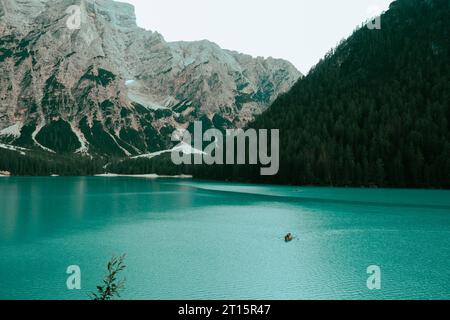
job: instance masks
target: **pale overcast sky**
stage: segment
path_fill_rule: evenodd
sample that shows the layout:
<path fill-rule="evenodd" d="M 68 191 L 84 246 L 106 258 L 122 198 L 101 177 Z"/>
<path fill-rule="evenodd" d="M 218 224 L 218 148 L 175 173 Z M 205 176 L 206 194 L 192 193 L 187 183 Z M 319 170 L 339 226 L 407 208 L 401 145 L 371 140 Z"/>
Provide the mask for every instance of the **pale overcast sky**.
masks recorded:
<path fill-rule="evenodd" d="M 306 74 L 312 66 L 342 39 L 350 35 L 354 29 L 364 21 L 381 11 L 387 10 L 392 0 L 121 0 L 135 5 L 138 25 L 143 28 L 161 33 L 167 41 L 176 41 L 183 40 L 187 41 L 207 39 L 216 43 L 223 48 L 258 56 L 281 58 L 289 60 L 302 72 Z"/>

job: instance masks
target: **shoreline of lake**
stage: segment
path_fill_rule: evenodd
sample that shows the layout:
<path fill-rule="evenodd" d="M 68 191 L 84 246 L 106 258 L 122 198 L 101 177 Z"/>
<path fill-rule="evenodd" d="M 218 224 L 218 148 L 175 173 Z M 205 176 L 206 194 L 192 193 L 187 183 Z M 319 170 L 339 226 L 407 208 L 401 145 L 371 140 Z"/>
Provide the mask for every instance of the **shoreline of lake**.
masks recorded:
<path fill-rule="evenodd" d="M 104 174 L 97 174 L 92 176 L 95 177 L 105 177 L 109 178 L 116 177 L 130 177 L 137 178 L 156 179 L 193 179 L 193 175 L 173 175 L 175 176 L 168 175 L 148 174 L 134 174 L 136 175 L 130 174 L 121 174 L 108 173 Z"/>

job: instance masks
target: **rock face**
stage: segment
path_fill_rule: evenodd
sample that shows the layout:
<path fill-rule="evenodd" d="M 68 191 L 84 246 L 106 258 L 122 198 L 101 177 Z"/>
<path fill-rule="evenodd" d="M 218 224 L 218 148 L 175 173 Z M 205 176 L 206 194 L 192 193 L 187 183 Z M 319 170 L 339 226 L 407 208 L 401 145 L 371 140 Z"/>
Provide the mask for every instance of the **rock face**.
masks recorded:
<path fill-rule="evenodd" d="M 222 49 L 209 41 L 168 43 L 160 34 L 140 29 L 136 24 L 133 6 L 109 0 L 0 0 L 0 139 L 11 144 L 28 147 L 32 146 L 59 153 L 74 152 L 113 156 L 136 155 L 166 148 L 171 144 L 170 135 L 175 128 L 187 128 L 192 121 L 201 120 L 207 125 L 222 128 L 243 126 L 257 114 L 265 110 L 278 95 L 289 90 L 301 75 L 288 61 L 257 58 Z"/>

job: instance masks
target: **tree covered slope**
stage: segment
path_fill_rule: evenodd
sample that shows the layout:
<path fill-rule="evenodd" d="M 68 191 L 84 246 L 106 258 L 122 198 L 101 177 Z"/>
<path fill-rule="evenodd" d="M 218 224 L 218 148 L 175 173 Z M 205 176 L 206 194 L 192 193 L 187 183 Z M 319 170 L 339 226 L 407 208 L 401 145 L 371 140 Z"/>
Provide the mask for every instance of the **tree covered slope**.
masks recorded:
<path fill-rule="evenodd" d="M 254 128 L 271 128 L 280 129 L 280 173 L 275 177 L 266 177 L 264 182 L 277 183 L 350 186 L 437 187 L 450 187 L 450 13 L 448 0 L 397 0 L 381 18 L 381 31 L 362 27 L 319 62 L 311 72 L 297 83 L 288 93 L 278 98 L 268 111 L 249 125 Z M 258 169 L 233 167 L 215 174 L 223 178 L 236 178 L 259 181 Z"/>

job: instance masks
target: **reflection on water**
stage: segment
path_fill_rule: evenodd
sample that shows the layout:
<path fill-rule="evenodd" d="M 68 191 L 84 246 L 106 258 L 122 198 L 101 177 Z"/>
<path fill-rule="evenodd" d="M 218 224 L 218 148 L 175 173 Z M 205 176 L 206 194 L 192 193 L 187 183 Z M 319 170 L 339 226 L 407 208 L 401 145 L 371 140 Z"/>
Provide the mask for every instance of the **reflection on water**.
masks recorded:
<path fill-rule="evenodd" d="M 5 242 L 9 240 L 20 241 L 31 240 L 51 234 L 64 233 L 78 231 L 78 226 L 84 227 L 86 223 L 95 222 L 99 226 L 110 223 L 118 219 L 126 219 L 128 214 L 131 219 L 142 218 L 158 213 L 191 206 L 192 202 L 191 188 L 185 186 L 175 187 L 168 185 L 162 185 L 153 180 L 139 179 L 119 179 L 113 183 L 107 178 L 58 178 L 7 178 L 0 180 L 0 213 L 0 220 L 1 226 L 0 235 Z"/>
<path fill-rule="evenodd" d="M 186 180 L 152 180 L 136 178 L 0 178 L 0 298 L 42 298 L 84 299 L 102 277 L 104 264 L 112 254 L 128 253 L 127 283 L 126 298 L 174 299 L 342 299 L 450 298 L 450 191 L 307 188 L 217 183 Z M 68 291 L 65 287 L 66 267 L 73 264 L 80 265 L 83 274 L 81 291 Z M 383 289 L 377 292 L 369 291 L 366 286 L 366 268 L 373 264 L 381 266 L 383 274 Z M 292 232 L 299 238 L 288 245 L 281 239 L 286 232 Z"/>

